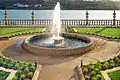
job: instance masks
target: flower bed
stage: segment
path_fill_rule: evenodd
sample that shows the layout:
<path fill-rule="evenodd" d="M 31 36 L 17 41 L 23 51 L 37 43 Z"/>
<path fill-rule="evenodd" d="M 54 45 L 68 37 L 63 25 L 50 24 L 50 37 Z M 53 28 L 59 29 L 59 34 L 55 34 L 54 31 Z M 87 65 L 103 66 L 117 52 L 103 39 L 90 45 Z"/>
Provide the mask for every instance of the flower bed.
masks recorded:
<path fill-rule="evenodd" d="M 0 66 L 8 69 L 12 69 L 17 70 L 17 72 L 13 78 L 13 80 L 27 80 L 25 79 L 30 80 L 31 80 L 37 67 L 37 64 L 35 64 L 28 62 L 22 62 L 9 59 L 5 58 L 4 56 L 0 56 Z M 1 79 L 0 78 L 0 80 L 1 80 Z"/>
<path fill-rule="evenodd" d="M 120 55 L 116 56 L 118 57 L 115 57 L 112 59 L 107 60 L 103 62 L 98 61 L 96 64 L 90 63 L 89 65 L 85 65 L 82 67 L 82 71 L 84 75 L 85 79 L 86 80 L 104 80 L 104 79 L 100 72 L 101 70 L 105 70 L 109 69 L 120 66 Z"/>

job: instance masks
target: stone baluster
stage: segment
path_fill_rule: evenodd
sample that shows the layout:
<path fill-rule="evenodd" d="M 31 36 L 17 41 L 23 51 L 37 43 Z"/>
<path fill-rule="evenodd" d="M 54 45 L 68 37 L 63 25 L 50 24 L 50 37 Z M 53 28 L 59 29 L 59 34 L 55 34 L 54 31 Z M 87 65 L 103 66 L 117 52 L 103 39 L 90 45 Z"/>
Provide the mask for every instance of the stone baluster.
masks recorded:
<path fill-rule="evenodd" d="M 5 25 L 7 25 L 7 21 L 8 15 L 6 9 L 4 15 Z"/>
<path fill-rule="evenodd" d="M 115 25 L 116 17 L 116 13 L 114 9 L 113 18 L 113 25 Z"/>
<path fill-rule="evenodd" d="M 32 16 L 32 25 L 34 25 L 34 12 L 32 10 L 31 16 L 32 14 L 31 18 Z"/>

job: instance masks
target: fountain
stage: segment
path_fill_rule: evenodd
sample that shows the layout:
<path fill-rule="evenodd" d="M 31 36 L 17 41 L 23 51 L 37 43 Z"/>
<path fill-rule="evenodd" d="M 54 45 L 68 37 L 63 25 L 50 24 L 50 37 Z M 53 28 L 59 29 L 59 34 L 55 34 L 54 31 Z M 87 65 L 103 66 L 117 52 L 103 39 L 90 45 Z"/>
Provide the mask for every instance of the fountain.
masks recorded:
<path fill-rule="evenodd" d="M 61 33 L 61 27 L 60 12 L 60 5 L 58 1 L 57 4 L 55 7 L 53 17 L 53 21 L 52 25 L 49 30 L 49 33 L 43 33 L 29 37 L 24 40 L 21 46 L 22 46 L 23 49 L 27 51 L 41 56 L 42 55 L 57 56 L 66 55 L 81 54 L 82 54 L 89 50 L 92 44 L 92 41 L 87 37 L 79 34 L 69 33 Z"/>
<path fill-rule="evenodd" d="M 56 46 L 60 46 L 62 45 L 59 45 L 63 43 L 63 39 L 65 38 L 61 37 L 60 38 L 60 34 L 59 36 L 61 28 L 60 15 L 60 3 L 58 1 L 57 4 L 55 7 L 53 17 L 53 23 L 51 31 L 52 35 L 52 40 L 55 45 L 56 43 Z"/>

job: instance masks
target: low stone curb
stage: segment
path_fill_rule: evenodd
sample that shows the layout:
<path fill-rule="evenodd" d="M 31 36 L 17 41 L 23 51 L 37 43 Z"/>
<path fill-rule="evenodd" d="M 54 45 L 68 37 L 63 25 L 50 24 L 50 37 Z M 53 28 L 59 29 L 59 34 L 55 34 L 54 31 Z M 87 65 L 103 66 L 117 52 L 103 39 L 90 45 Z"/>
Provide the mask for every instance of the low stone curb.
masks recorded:
<path fill-rule="evenodd" d="M 7 71 L 5 72 L 10 72 L 10 73 L 6 80 L 12 80 L 12 79 L 15 75 L 17 71 L 16 70 L 8 69 L 1 67 L 0 66 L 0 70 Z"/>
<path fill-rule="evenodd" d="M 79 64 L 78 66 L 77 64 L 76 68 L 76 72 L 78 76 L 78 78 L 76 79 L 81 80 L 85 80 L 82 70 L 82 69 Z"/>
<path fill-rule="evenodd" d="M 114 72 L 112 71 L 120 70 L 120 67 L 117 67 L 103 71 L 100 71 L 105 80 L 111 80 L 109 76 L 108 75 L 109 72 Z"/>
<path fill-rule="evenodd" d="M 41 65 L 37 65 L 37 67 L 32 79 L 33 80 L 38 80 L 41 68 Z"/>

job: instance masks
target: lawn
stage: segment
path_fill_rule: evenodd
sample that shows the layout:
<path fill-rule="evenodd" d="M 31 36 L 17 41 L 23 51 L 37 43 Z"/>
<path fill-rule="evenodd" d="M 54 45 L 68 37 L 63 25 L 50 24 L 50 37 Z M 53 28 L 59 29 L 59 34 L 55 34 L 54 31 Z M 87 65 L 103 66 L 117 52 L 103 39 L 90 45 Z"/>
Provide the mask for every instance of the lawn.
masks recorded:
<path fill-rule="evenodd" d="M 71 28 L 70 31 L 72 32 L 76 32 L 77 31 L 79 33 L 84 33 L 97 34 L 108 37 L 109 36 L 114 37 L 112 38 L 117 37 L 119 37 L 120 39 L 120 28 Z"/>
<path fill-rule="evenodd" d="M 7 36 L 20 33 L 33 32 L 41 32 L 44 31 L 42 30 L 46 28 L 1 28 L 0 28 L 0 36 Z"/>
<path fill-rule="evenodd" d="M 111 79 L 112 80 L 120 80 L 120 70 L 116 70 L 118 71 L 114 71 L 109 73 L 108 74 Z"/>
<path fill-rule="evenodd" d="M 9 76 L 10 72 L 6 72 L 2 70 L 0 70 L 0 80 L 7 80 L 5 79 Z"/>

